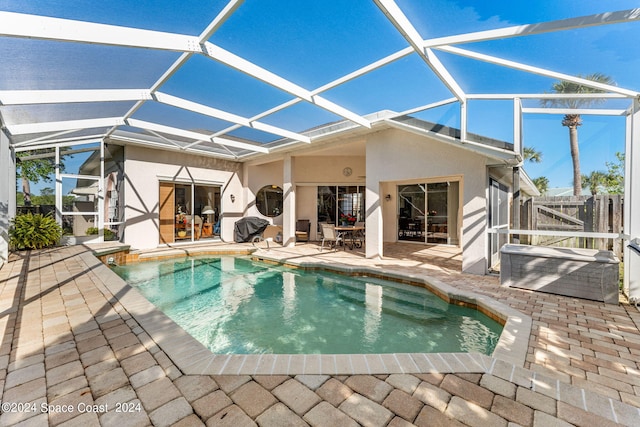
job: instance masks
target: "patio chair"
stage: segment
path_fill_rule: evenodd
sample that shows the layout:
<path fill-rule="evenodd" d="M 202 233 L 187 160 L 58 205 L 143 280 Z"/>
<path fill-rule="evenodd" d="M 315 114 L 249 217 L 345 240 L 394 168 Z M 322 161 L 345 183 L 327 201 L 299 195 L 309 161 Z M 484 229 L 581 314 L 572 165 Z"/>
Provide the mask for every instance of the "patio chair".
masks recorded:
<path fill-rule="evenodd" d="M 310 225 L 310 220 L 306 219 L 301 219 L 296 221 L 296 229 L 295 233 L 296 241 L 302 241 L 307 242 L 309 241 L 310 229 L 311 223 Z"/>
<path fill-rule="evenodd" d="M 343 241 L 342 237 L 337 233 L 335 229 L 335 225 L 331 224 L 323 223 L 321 224 L 322 230 L 322 240 L 321 245 L 320 252 L 322 252 L 325 241 L 326 241 L 331 245 L 337 250 L 338 243 Z"/>

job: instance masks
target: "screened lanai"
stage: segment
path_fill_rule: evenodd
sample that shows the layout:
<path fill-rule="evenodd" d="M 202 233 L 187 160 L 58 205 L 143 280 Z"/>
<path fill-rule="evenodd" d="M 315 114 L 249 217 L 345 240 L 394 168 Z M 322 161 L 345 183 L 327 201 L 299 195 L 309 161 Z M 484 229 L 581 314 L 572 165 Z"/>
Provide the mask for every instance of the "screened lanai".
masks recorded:
<path fill-rule="evenodd" d="M 81 215 L 65 209 L 63 197 L 75 189 L 77 195 L 94 185 L 97 204 L 88 214 L 95 216 L 98 231 L 106 225 L 123 228 L 123 219 L 105 208 L 105 199 L 114 195 L 106 178 L 119 153 L 112 147 L 141 147 L 243 163 L 273 155 L 283 155 L 323 142 L 329 135 L 347 127 L 366 130 L 387 126 L 412 132 L 431 132 L 410 126 L 413 118 L 456 130 L 452 137 L 460 144 L 486 154 L 501 168 L 535 167 L 525 162 L 524 149 L 544 139 L 547 120 L 561 121 L 562 114 L 580 114 L 586 123 L 592 116 L 597 125 L 585 144 L 609 159 L 615 151 L 625 152 L 624 217 L 625 285 L 640 294 L 640 257 L 630 246 L 640 235 L 640 185 L 632 173 L 640 167 L 637 151 L 640 123 L 637 70 L 640 53 L 632 41 L 640 30 L 640 12 L 631 1 L 609 4 L 586 2 L 566 8 L 537 6 L 514 8 L 498 4 L 479 7 L 472 2 L 389 0 L 345 2 L 245 1 L 195 1 L 105 2 L 90 6 L 74 2 L 44 3 L 0 1 L 0 95 L 2 195 L 2 231 L 16 212 L 16 157 L 48 156 L 58 165 L 62 151 L 90 152 L 113 163 L 98 162 L 92 170 L 55 170 L 51 173 L 58 219 Z M 549 90 L 556 81 L 568 81 L 592 90 L 589 94 L 555 94 Z M 564 139 L 550 142 L 561 153 L 546 173 L 565 168 L 569 147 Z M 598 83 L 585 77 L 595 72 L 612 76 L 612 83 Z M 367 213 L 379 208 L 375 197 L 367 197 Z M 504 148 L 486 144 L 486 137 L 508 142 Z M 2 259 L 7 260 L 6 237 L 2 243 Z M 505 233 L 520 234 L 517 223 Z M 570 99 L 598 101 L 562 103 Z M 548 147 L 545 156 L 556 158 Z M 367 246 L 367 254 L 378 253 Z"/>

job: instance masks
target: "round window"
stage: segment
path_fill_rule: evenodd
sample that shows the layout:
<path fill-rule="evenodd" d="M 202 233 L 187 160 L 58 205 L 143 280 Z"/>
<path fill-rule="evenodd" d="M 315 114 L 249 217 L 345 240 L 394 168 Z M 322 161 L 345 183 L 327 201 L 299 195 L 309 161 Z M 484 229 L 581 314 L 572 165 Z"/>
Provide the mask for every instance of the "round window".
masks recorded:
<path fill-rule="evenodd" d="M 269 185 L 261 188 L 256 195 L 256 207 L 261 214 L 268 217 L 274 217 L 278 216 L 282 213 L 283 205 L 283 189 L 276 185 Z"/>

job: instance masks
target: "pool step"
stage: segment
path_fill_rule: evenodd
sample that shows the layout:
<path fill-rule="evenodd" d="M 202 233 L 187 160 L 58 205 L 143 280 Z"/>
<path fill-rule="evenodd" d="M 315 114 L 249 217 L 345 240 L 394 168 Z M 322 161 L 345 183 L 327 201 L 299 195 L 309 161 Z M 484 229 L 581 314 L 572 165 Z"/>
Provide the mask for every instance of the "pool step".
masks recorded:
<path fill-rule="evenodd" d="M 382 311 L 395 315 L 419 320 L 423 321 L 439 319 L 447 317 L 447 312 L 440 307 L 432 306 L 428 304 L 420 304 L 415 301 L 411 301 L 399 299 L 388 298 L 383 290 L 382 307 Z M 347 285 L 340 285 L 336 287 L 336 292 L 343 298 L 349 301 L 357 303 L 362 305 L 366 304 L 366 296 L 362 289 Z"/>

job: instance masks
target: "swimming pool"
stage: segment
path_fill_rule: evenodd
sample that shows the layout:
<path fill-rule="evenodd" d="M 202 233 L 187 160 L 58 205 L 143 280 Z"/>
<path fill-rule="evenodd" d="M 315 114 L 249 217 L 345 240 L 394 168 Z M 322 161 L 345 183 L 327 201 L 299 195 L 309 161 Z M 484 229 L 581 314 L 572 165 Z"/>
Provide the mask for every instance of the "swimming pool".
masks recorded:
<path fill-rule="evenodd" d="M 221 256 L 217 257 L 198 257 L 126 265 L 114 269 L 123 279 L 136 288 L 151 302 L 195 338 L 216 354 L 307 354 L 477 352 L 490 355 L 499 339 L 502 326 L 476 310 L 449 304 L 424 289 L 369 277 L 352 277 L 321 271 L 306 271 L 267 264 L 242 257 Z"/>

